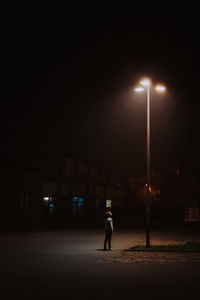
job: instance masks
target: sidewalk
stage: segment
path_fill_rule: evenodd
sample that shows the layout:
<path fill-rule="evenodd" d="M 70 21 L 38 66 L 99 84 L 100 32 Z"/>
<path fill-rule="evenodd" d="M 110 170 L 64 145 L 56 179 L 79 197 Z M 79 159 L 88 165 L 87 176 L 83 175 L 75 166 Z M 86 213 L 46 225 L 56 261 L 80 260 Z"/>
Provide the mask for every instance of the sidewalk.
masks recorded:
<path fill-rule="evenodd" d="M 135 263 L 156 264 L 170 264 L 191 263 L 199 263 L 200 265 L 200 252 L 186 252 L 172 251 L 168 252 L 160 251 L 153 252 L 137 251 L 115 251 L 115 254 L 114 252 L 110 253 L 110 252 L 104 256 L 104 258 L 98 260 L 99 263 L 117 263 L 115 262 L 122 263 L 130 263 L 134 264 Z"/>

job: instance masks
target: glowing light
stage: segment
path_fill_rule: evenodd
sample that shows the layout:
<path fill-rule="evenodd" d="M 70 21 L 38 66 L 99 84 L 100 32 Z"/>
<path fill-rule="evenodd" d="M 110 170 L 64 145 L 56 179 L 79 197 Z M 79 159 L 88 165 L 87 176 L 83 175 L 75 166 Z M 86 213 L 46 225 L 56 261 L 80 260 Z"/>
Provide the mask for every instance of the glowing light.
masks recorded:
<path fill-rule="evenodd" d="M 143 92 L 144 90 L 144 88 L 140 87 L 135 88 L 135 91 L 138 92 Z"/>
<path fill-rule="evenodd" d="M 150 79 L 146 78 L 142 80 L 141 79 L 140 84 L 145 87 L 150 87 L 151 86 L 151 82 Z"/>
<path fill-rule="evenodd" d="M 161 92 L 163 92 L 167 89 L 162 85 L 157 85 L 155 88 L 156 91 Z"/>
<path fill-rule="evenodd" d="M 112 200 L 106 200 L 106 206 L 107 208 L 111 208 Z"/>
<path fill-rule="evenodd" d="M 149 188 L 149 192 L 152 192 L 152 189 L 150 185 Z M 147 187 L 147 184 L 145 184 L 145 187 Z"/>

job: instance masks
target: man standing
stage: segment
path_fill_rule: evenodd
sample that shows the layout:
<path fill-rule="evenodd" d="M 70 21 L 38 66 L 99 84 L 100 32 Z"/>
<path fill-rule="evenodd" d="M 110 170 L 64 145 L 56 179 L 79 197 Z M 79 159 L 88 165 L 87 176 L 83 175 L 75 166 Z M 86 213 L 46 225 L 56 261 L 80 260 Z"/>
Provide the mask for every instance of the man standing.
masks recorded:
<path fill-rule="evenodd" d="M 113 250 L 115 249 L 111 248 L 111 241 L 113 230 L 113 226 L 112 213 L 109 211 L 106 212 L 105 227 L 105 237 L 104 246 L 104 250 L 107 250 L 107 247 L 106 246 L 108 242 L 108 250 Z"/>

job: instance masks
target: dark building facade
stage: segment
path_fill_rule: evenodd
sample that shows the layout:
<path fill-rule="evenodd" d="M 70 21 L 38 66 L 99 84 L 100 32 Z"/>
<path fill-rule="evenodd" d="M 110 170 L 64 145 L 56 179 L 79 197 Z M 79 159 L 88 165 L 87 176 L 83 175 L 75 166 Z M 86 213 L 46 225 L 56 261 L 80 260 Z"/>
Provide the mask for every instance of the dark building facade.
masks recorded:
<path fill-rule="evenodd" d="M 106 209 L 110 209 L 117 212 L 120 208 L 121 209 L 126 201 L 126 188 L 127 180 L 117 175 L 107 171 L 101 168 L 92 166 L 85 162 L 79 161 L 69 157 L 36 157 L 30 161 L 31 168 L 33 167 L 43 174 L 43 187 L 42 191 L 43 207 L 43 223 L 58 223 L 65 224 L 78 221 L 87 222 L 87 218 L 93 218 L 97 223 L 102 221 Z"/>
<path fill-rule="evenodd" d="M 4 167 L 6 166 L 0 168 L 0 201 L 1 205 L 0 216 L 0 228 L 13 228 L 22 226 L 33 226 L 40 225 L 42 221 L 42 177 L 40 173 L 28 170 L 23 168 L 13 167 Z"/>
<path fill-rule="evenodd" d="M 153 170 L 151 174 L 151 184 L 150 188 L 151 202 L 151 216 L 152 222 L 161 221 L 174 222 L 172 221 L 187 222 L 200 222 L 200 200 L 199 196 L 200 192 L 200 179 L 190 170 L 175 166 L 161 171 L 159 170 Z M 133 212 L 137 212 L 137 208 L 144 211 L 146 204 L 146 177 L 145 176 L 138 178 L 129 178 L 129 189 L 135 199 L 134 204 L 135 208 Z"/>
<path fill-rule="evenodd" d="M 0 201 L 1 205 L 0 216 L 0 227 L 31 226 L 39 226 L 47 224 L 58 225 L 87 223 L 98 224 L 103 224 L 105 209 L 111 209 L 115 219 L 115 223 L 120 222 L 136 222 L 145 223 L 146 192 L 146 177 L 134 178 L 125 178 L 104 169 L 70 157 L 62 156 L 38 156 L 31 159 L 22 167 L 1 167 L 0 172 Z M 177 167 L 173 167 L 162 171 L 152 171 L 150 191 L 151 199 L 151 222 L 171 222 L 175 221 L 186 222 L 200 222 L 200 179 L 192 173 Z"/>

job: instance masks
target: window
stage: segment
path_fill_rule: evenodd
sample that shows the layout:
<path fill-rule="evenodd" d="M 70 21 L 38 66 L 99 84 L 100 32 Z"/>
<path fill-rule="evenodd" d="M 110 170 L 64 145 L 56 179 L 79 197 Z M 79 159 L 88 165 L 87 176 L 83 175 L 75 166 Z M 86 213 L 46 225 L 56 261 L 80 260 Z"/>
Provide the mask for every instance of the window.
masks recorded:
<path fill-rule="evenodd" d="M 114 192 L 113 188 L 108 187 L 107 189 L 106 196 L 110 199 L 114 198 L 113 197 Z"/>
<path fill-rule="evenodd" d="M 78 177 L 84 178 L 87 178 L 87 166 L 85 164 L 81 163 L 77 163 L 77 171 L 78 175 L 77 173 Z"/>
<path fill-rule="evenodd" d="M 54 205 L 55 199 L 55 197 L 51 197 L 48 196 L 44 197 L 43 198 L 43 206 L 47 208 L 48 210 L 48 212 L 49 216 L 53 216 L 54 212 L 55 204 Z"/>
<path fill-rule="evenodd" d="M 65 158 L 67 159 L 64 159 L 64 168 L 63 172 L 65 177 L 74 177 L 75 173 L 75 161 L 69 158 Z"/>
<path fill-rule="evenodd" d="M 111 184 L 115 184 L 116 183 L 116 179 L 114 175 L 110 174 L 109 177 L 109 183 Z"/>
<path fill-rule="evenodd" d="M 50 181 L 48 182 L 44 182 L 43 185 L 43 193 L 44 197 L 46 195 L 55 195 L 56 193 L 56 182 L 54 181 Z"/>
<path fill-rule="evenodd" d="M 100 198 L 97 198 L 96 201 L 96 208 L 98 208 L 102 206 L 102 202 Z"/>
<path fill-rule="evenodd" d="M 61 190 L 61 194 L 64 196 L 66 196 L 68 193 L 68 186 L 67 182 L 62 182 Z"/>
<path fill-rule="evenodd" d="M 74 196 L 72 199 L 72 211 L 73 215 L 77 215 L 82 213 L 83 211 L 84 203 L 84 199 L 85 198 L 81 197 Z"/>
<path fill-rule="evenodd" d="M 98 197 L 104 197 L 104 186 L 102 185 L 96 184 L 95 187 L 95 195 Z"/>
<path fill-rule="evenodd" d="M 72 191 L 74 195 L 81 196 L 86 194 L 86 184 L 84 183 L 74 182 L 72 185 Z"/>
<path fill-rule="evenodd" d="M 115 192 L 115 199 L 117 200 L 121 200 L 122 196 L 122 191 L 120 189 L 116 189 Z"/>
<path fill-rule="evenodd" d="M 93 180 L 97 180 L 98 178 L 98 172 L 97 168 L 91 168 L 90 171 L 90 178 Z"/>

